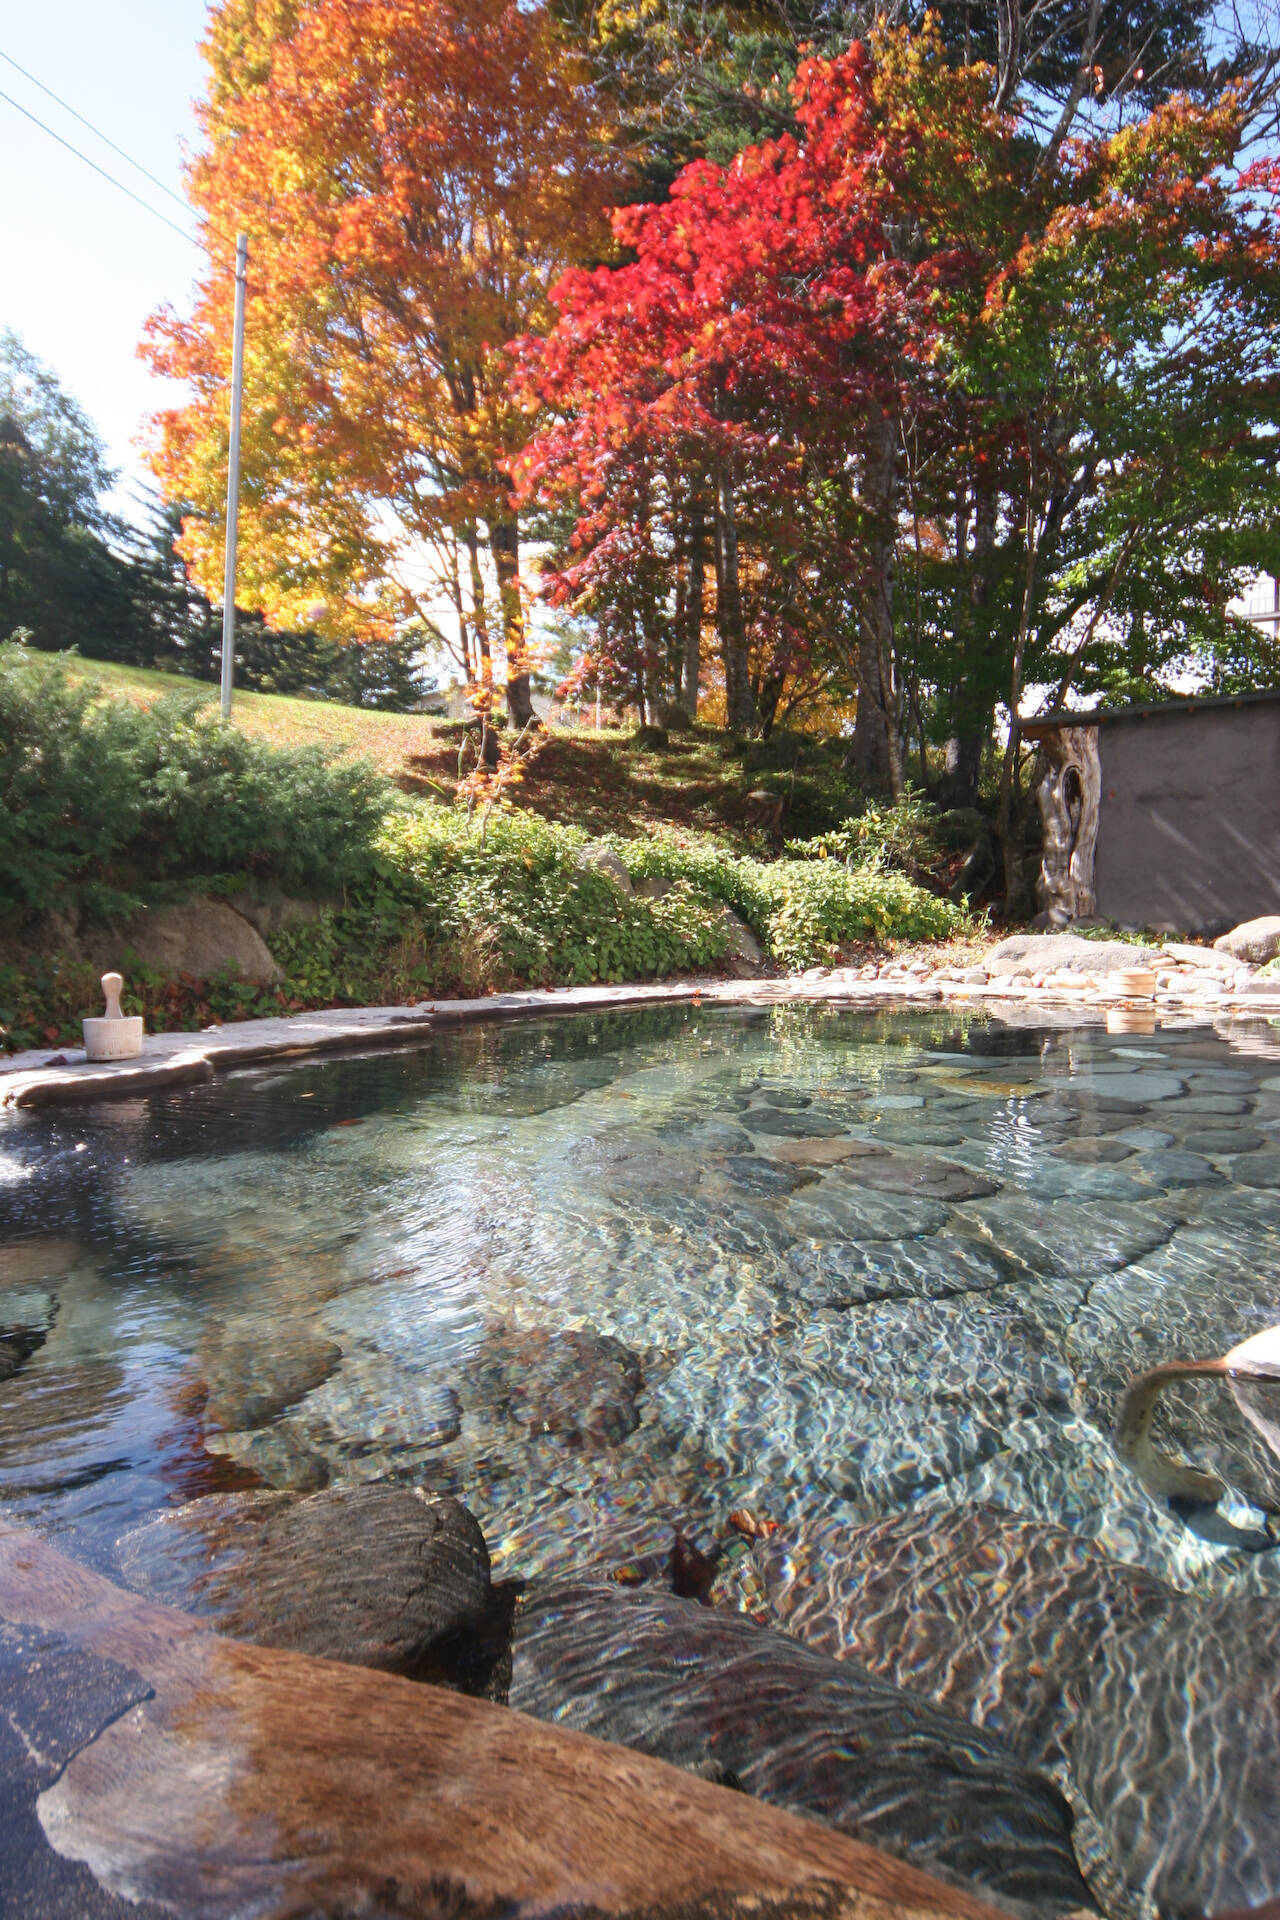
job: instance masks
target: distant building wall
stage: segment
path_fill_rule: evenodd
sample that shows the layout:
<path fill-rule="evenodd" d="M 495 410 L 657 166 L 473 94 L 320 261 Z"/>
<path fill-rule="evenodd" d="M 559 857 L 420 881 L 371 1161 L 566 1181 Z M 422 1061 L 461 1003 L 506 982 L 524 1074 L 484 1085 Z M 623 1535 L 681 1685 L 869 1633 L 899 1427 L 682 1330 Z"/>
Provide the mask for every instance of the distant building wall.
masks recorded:
<path fill-rule="evenodd" d="M 1280 638 L 1280 577 L 1262 573 L 1253 579 L 1241 596 L 1228 604 L 1227 613 L 1249 620 L 1267 634 L 1273 642 Z"/>
<path fill-rule="evenodd" d="M 1237 705 L 1171 704 L 1168 709 L 1116 715 L 1098 727 L 1102 784 L 1095 866 L 1097 913 L 1126 924 L 1211 933 L 1262 914 L 1280 912 L 1280 700 Z"/>

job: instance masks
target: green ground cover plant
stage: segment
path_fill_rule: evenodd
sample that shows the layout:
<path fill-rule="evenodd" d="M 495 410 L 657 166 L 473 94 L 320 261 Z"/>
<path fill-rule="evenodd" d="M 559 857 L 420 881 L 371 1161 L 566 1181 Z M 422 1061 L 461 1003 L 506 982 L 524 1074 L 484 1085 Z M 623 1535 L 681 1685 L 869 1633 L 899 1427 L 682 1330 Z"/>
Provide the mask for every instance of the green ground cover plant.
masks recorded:
<path fill-rule="evenodd" d="M 0 645 L 0 915 L 7 927 L 35 926 L 52 912 L 84 927 L 201 892 L 226 897 L 265 880 L 322 902 L 320 914 L 270 936 L 281 977 L 266 989 L 229 977 L 172 979 L 129 961 L 127 1009 L 144 1015 L 151 1030 L 194 1030 L 213 1022 L 328 1006 L 398 1003 L 435 995 L 476 995 L 509 988 L 654 978 L 714 969 L 734 938 L 726 907 L 748 924 L 773 963 L 785 969 L 832 961 L 850 947 L 948 939 L 968 929 L 969 917 L 895 867 L 917 825 L 900 822 L 792 845 L 785 858 L 761 857 L 724 836 L 641 819 L 638 833 L 603 836 L 636 883 L 661 878 L 666 888 L 628 893 L 582 855 L 592 838 L 583 826 L 553 822 L 530 809 L 500 808 L 470 819 L 460 807 L 409 797 L 362 760 L 295 743 L 282 747 L 218 721 L 208 704 L 169 694 L 145 702 L 105 694 L 101 680 L 75 677 L 57 660 Z M 21 939 L 0 961 L 0 1044 L 8 1049 L 76 1043 L 82 1016 L 99 1010 L 97 970 L 75 952 L 50 953 L 45 939 L 29 958 Z"/>
<path fill-rule="evenodd" d="M 966 911 L 926 891 L 873 857 L 857 865 L 820 857 L 793 857 L 767 861 L 736 854 L 700 837 L 657 836 L 639 842 L 613 838 L 610 842 L 635 880 L 653 876 L 682 880 L 731 907 L 750 925 L 770 956 L 780 967 L 793 968 L 832 961 L 848 943 L 945 940 L 963 933 L 971 922 Z"/>

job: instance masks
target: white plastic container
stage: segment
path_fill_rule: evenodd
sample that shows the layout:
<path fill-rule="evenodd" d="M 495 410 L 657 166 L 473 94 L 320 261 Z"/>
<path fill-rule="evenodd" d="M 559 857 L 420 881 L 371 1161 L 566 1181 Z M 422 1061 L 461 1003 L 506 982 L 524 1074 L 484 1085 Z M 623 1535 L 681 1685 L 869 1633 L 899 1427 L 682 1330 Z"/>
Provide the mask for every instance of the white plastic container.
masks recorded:
<path fill-rule="evenodd" d="M 94 1063 L 132 1058 L 141 1054 L 144 1040 L 144 1024 L 141 1016 L 125 1016 L 121 1010 L 120 997 L 124 981 L 120 974 L 112 972 L 101 977 L 106 1003 L 106 1015 L 82 1020 L 86 1059 Z"/>

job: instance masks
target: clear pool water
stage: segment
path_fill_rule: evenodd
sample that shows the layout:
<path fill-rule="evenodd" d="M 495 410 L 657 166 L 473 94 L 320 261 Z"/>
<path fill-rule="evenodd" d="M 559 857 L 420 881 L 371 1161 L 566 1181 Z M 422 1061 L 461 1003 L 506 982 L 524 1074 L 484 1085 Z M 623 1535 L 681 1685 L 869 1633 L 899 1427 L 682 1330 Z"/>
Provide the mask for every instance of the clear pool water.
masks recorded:
<path fill-rule="evenodd" d="M 456 1032 L 415 1051 L 272 1067 L 160 1098 L 9 1118 L 0 1127 L 0 1339 L 22 1363 L 0 1386 L 0 1502 L 103 1566 L 118 1535 L 157 1509 L 218 1488 L 395 1479 L 459 1492 L 483 1524 L 499 1566 L 524 1574 L 646 1554 L 680 1526 L 693 1540 L 719 1533 L 739 1507 L 787 1526 L 831 1512 L 855 1519 L 983 1502 L 1064 1524 L 1191 1592 L 1280 1591 L 1280 1554 L 1263 1550 L 1265 1514 L 1280 1506 L 1280 1463 L 1213 1382 L 1170 1396 L 1164 1442 L 1222 1475 L 1231 1490 L 1215 1516 L 1177 1515 L 1140 1485 L 1110 1443 L 1116 1398 L 1128 1376 L 1166 1356 L 1216 1354 L 1280 1317 L 1280 1043 L 1231 1044 L 1208 1027 L 1113 1038 L 1100 1029 L 1008 1028 L 949 1010 L 889 1016 L 842 1008 L 727 1011 L 684 1007 Z"/>

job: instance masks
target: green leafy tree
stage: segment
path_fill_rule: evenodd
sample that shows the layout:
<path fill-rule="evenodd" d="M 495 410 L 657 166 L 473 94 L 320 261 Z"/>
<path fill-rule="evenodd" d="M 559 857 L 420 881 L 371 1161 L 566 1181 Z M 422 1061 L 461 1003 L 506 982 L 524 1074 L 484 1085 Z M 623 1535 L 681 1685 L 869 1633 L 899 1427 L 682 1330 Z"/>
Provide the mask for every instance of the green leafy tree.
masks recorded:
<path fill-rule="evenodd" d="M 13 331 L 0 331 L 0 637 L 20 627 L 44 648 L 76 647 L 99 658 L 128 659 L 134 650 L 134 615 L 127 566 L 116 546 L 123 529 L 103 503 L 116 476 L 106 463 L 104 445 L 87 417 L 46 366 L 30 354 Z"/>

